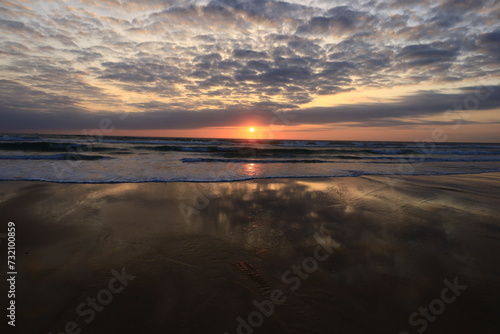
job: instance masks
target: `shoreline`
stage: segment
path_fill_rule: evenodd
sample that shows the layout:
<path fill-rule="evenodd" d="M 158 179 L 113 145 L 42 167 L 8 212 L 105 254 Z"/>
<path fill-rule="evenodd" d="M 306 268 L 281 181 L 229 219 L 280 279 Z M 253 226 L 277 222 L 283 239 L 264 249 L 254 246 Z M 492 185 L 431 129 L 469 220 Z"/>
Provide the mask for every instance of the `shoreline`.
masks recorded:
<path fill-rule="evenodd" d="M 400 179 L 416 177 L 446 177 L 474 175 L 491 174 L 500 174 L 500 171 L 481 171 L 474 173 L 465 173 L 461 172 L 441 174 L 370 174 L 350 175 L 328 176 L 297 176 L 269 177 L 256 177 L 234 180 L 222 180 L 218 181 L 211 180 L 207 181 L 189 180 L 176 180 L 160 181 L 156 180 L 148 181 L 97 181 L 93 182 L 85 181 L 58 181 L 36 180 L 12 180 L 0 179 L 0 183 L 13 182 L 35 182 L 61 184 L 93 184 L 97 185 L 116 184 L 147 184 L 156 183 L 160 184 L 165 183 L 192 183 L 196 184 L 211 183 L 215 184 L 222 183 L 232 183 L 258 181 L 275 181 L 287 179 L 294 180 L 308 180 L 315 179 L 321 181 L 334 179 L 366 177 L 402 178 Z"/>

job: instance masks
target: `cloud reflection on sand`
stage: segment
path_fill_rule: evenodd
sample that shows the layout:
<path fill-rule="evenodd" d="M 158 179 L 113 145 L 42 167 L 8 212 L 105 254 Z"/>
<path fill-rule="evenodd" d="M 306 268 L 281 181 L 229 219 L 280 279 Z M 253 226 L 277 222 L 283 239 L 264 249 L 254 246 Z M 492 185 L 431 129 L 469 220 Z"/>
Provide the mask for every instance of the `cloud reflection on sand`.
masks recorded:
<path fill-rule="evenodd" d="M 149 331 L 222 333 L 235 327 L 234 319 L 253 311 L 252 301 L 262 297 L 262 288 L 231 264 L 242 263 L 259 275 L 268 287 L 285 291 L 288 301 L 275 310 L 281 321 L 270 319 L 259 329 L 259 333 L 330 333 L 342 327 L 342 333 L 380 333 L 397 332 L 408 327 L 408 315 L 435 298 L 446 277 L 458 277 L 470 287 L 461 299 L 450 307 L 429 329 L 429 333 L 466 332 L 479 322 L 489 324 L 488 317 L 500 295 L 484 287 L 494 286 L 498 276 L 496 252 L 498 236 L 498 195 L 493 191 L 500 181 L 497 173 L 470 176 L 406 177 L 391 188 L 382 177 L 368 177 L 302 180 L 281 179 L 210 184 L 188 183 L 154 183 L 133 185 L 25 183 L 10 188 L 15 195 L 0 203 L 0 219 L 17 221 L 24 279 L 19 282 L 19 300 L 30 306 L 31 312 L 23 314 L 22 322 L 32 332 L 41 326 L 57 331 L 69 320 L 82 297 L 95 295 L 112 268 L 126 266 L 128 272 L 137 277 L 127 294 L 110 304 L 110 311 L 92 323 L 97 332 L 140 332 L 145 325 Z M 334 252 L 301 286 L 295 294 L 282 281 L 281 274 L 311 256 L 318 244 L 334 248 Z M 178 209 L 179 203 L 190 203 L 205 187 L 216 193 L 187 225 Z M 46 306 L 47 296 L 60 296 L 51 300 L 51 306 Z"/>

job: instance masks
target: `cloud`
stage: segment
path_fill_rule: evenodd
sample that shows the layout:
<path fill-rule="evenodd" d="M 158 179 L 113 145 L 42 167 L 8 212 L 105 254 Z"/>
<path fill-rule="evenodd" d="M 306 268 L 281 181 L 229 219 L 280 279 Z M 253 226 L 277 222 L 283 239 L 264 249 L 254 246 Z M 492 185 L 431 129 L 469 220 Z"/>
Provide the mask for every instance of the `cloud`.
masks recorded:
<path fill-rule="evenodd" d="M 499 79 L 500 3 L 494 0 L 474 1 L 439 0 L 341 1 L 311 0 L 153 0 L 149 1 L 129 0 L 81 0 L 78 7 L 72 2 L 56 2 L 43 6 L 36 2 L 16 3 L 5 0 L 0 7 L 2 12 L 0 53 L 4 59 L 0 68 L 12 94 L 0 113 L 0 121 L 7 119 L 15 129 L 13 110 L 16 105 L 24 112 L 29 109 L 35 120 L 36 112 L 48 111 L 72 122 L 84 114 L 100 115 L 115 105 L 125 105 L 145 112 L 144 116 L 134 115 L 138 125 L 148 123 L 143 117 L 165 117 L 179 126 L 198 126 L 219 122 L 206 120 L 202 114 L 236 120 L 228 114 L 240 109 L 257 108 L 268 117 L 262 106 L 277 103 L 276 108 L 286 110 L 292 105 L 299 107 L 319 96 L 372 87 L 387 87 L 429 82 L 455 83 L 487 77 L 493 81 Z M 373 105 L 354 105 L 348 114 L 334 109 L 314 110 L 303 119 L 330 122 L 334 113 L 341 119 L 363 114 L 356 107 L 374 110 Z M 165 109 L 152 112 L 145 104 L 155 99 Z M 65 93 L 69 109 L 75 112 L 70 115 L 59 106 Z M 437 105 L 426 105 L 413 101 L 415 106 L 438 111 Z M 421 115 L 421 111 L 404 106 L 409 114 Z M 182 117 L 183 112 L 188 120 L 199 117 L 202 121 L 190 123 Z M 407 117 L 405 113 L 393 117 Z"/>
<path fill-rule="evenodd" d="M 493 60 L 500 61 L 500 29 L 492 32 L 485 33 L 480 35 L 477 40 L 476 45 L 483 55 L 491 56 Z"/>
<path fill-rule="evenodd" d="M 235 49 L 237 50 L 233 50 L 233 57 L 239 59 L 243 58 L 246 59 L 256 59 L 267 58 L 267 53 L 263 52 L 253 51 L 254 50 Z"/>
<path fill-rule="evenodd" d="M 340 6 L 338 7 L 334 7 L 327 11 L 327 16 L 317 16 L 313 17 L 306 23 L 298 27 L 297 34 L 315 35 L 319 34 L 321 35 L 326 34 L 343 35 L 344 33 L 353 32 L 355 28 L 363 25 L 365 29 L 371 18 L 364 13 L 353 10 L 347 6 Z"/>
<path fill-rule="evenodd" d="M 333 107 L 317 107 L 299 111 L 293 122 L 301 124 L 355 123 L 354 126 L 379 126 L 382 122 L 386 126 L 402 124 L 434 124 L 433 120 L 429 122 L 425 121 L 425 116 L 434 116 L 455 110 L 455 106 L 460 105 L 459 109 L 473 114 L 475 110 L 491 110 L 500 108 L 500 86 L 493 86 L 476 91 L 477 87 L 464 87 L 460 89 L 460 93 L 449 94 L 423 91 L 417 94 L 402 97 L 397 101 L 390 103 L 371 103 L 344 105 Z M 476 99 L 476 92 L 482 98 Z"/>
<path fill-rule="evenodd" d="M 34 90 L 17 83 L 5 80 L 0 82 L 5 89 L 1 97 L 3 102 L 0 108 L 0 112 L 4 117 L 0 127 L 0 131 L 6 131 L 14 126 L 21 130 L 52 130 L 96 128 L 103 118 L 108 118 L 116 123 L 117 128 L 124 130 L 138 129 L 142 130 L 161 129 L 197 129 L 207 127 L 223 127 L 244 124 L 251 120 L 256 124 L 268 125 L 278 112 L 287 112 L 292 114 L 291 123 L 295 125 L 312 125 L 331 124 L 368 127 L 412 125 L 421 125 L 450 124 L 450 120 L 436 121 L 426 121 L 424 117 L 441 115 L 455 108 L 457 104 L 474 115 L 475 110 L 491 110 L 500 108 L 500 86 L 484 87 L 478 91 L 476 87 L 462 87 L 458 93 L 442 93 L 430 91 L 422 91 L 412 95 L 404 96 L 392 102 L 384 103 L 364 103 L 326 107 L 317 107 L 300 109 L 297 105 L 273 102 L 259 102 L 222 108 L 195 110 L 178 109 L 178 105 L 151 101 L 132 105 L 142 112 L 129 113 L 123 121 L 116 112 L 90 112 L 78 106 L 78 101 L 62 95 L 51 95 L 38 90 Z M 472 116 L 468 123 L 481 124 L 485 122 L 474 121 Z M 13 97 L 18 95 L 22 100 Z"/>
<path fill-rule="evenodd" d="M 437 46 L 426 44 L 421 44 L 419 45 L 410 45 L 403 48 L 396 56 L 404 61 L 405 61 L 407 65 L 412 66 L 424 66 L 426 65 L 444 62 L 452 62 L 458 56 L 459 52 L 458 48 L 454 46 L 444 48 Z"/>

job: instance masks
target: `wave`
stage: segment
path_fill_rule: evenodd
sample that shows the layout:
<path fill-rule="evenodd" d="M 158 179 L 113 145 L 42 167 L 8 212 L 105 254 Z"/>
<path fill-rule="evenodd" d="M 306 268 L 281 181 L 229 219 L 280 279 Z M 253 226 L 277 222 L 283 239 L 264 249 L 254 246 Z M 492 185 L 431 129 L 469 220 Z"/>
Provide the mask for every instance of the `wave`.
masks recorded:
<path fill-rule="evenodd" d="M 304 141 L 282 140 L 220 139 L 141 137 L 126 137 L 110 136 L 96 140 L 92 137 L 80 135 L 2 135 L 0 139 L 0 150 L 9 151 L 21 150 L 52 152 L 79 152 L 83 153 L 111 151 L 147 150 L 168 152 L 219 153 L 225 158 L 242 156 L 243 157 L 258 157 L 275 156 L 279 158 L 301 155 L 334 154 L 350 154 L 388 156 L 417 154 L 434 155 L 500 155 L 500 144 L 462 143 L 429 143 L 407 142 L 357 142 L 335 141 Z"/>
<path fill-rule="evenodd" d="M 113 147 L 104 147 L 93 144 L 82 144 L 67 142 L 49 142 L 46 141 L 42 142 L 0 142 L 0 151 L 24 151 L 57 152 L 68 152 L 77 154 L 84 153 L 108 151 L 114 151 L 119 150 L 119 148 Z"/>
<path fill-rule="evenodd" d="M 419 154 L 433 154 L 437 155 L 441 154 L 446 155 L 500 155 L 500 151 L 478 151 L 460 150 L 462 151 L 455 150 L 449 151 L 451 150 L 448 150 L 444 151 L 433 151 L 428 153 L 424 151 L 423 151 Z"/>
<path fill-rule="evenodd" d="M 226 141 L 200 141 L 194 140 L 190 141 L 186 140 L 182 141 L 162 140 L 131 140 L 127 141 L 123 140 L 109 140 L 105 139 L 98 142 L 104 143 L 137 144 L 163 145 L 232 145 L 233 143 Z"/>
<path fill-rule="evenodd" d="M 335 142 L 315 141 L 274 141 L 270 143 L 276 145 L 274 146 L 287 147 L 303 147 L 307 148 L 308 147 L 312 148 L 317 147 L 345 147 L 347 143 L 341 142 Z"/>
<path fill-rule="evenodd" d="M 411 159 L 399 158 L 390 159 L 382 157 L 376 159 L 381 161 L 372 162 L 374 163 L 410 163 L 444 162 L 500 162 L 500 157 L 486 157 L 482 158 L 478 157 L 470 158 L 455 158 L 451 157 L 447 158 L 409 158 Z"/>
<path fill-rule="evenodd" d="M 167 145 L 163 145 L 159 146 L 141 146 L 135 147 L 135 149 L 146 150 L 156 151 L 171 152 L 227 152 L 237 152 L 239 148 L 231 147 L 207 146 L 189 146 Z"/>
<path fill-rule="evenodd" d="M 224 146 L 187 146 L 164 145 L 160 146 L 143 146 L 135 147 L 136 149 L 156 151 L 173 152 L 215 153 L 225 157 L 254 157 L 273 156 L 278 157 L 285 156 L 292 157 L 298 155 L 311 155 L 341 153 L 366 153 L 379 154 L 376 152 L 372 152 L 369 150 L 334 149 L 317 149 L 295 148 L 261 148 L 253 146 L 234 146 L 230 147 Z M 414 152 L 393 151 L 386 154 L 401 154 Z"/>
<path fill-rule="evenodd" d="M 0 155 L 0 160 L 74 160 L 72 161 L 81 160 L 97 160 L 112 159 L 111 157 L 96 155 L 69 154 L 55 154 L 53 155 Z"/>
<path fill-rule="evenodd" d="M 168 152 L 168 151 L 202 153 L 214 153 L 225 158 L 252 157 L 287 157 L 291 158 L 297 156 L 330 155 L 349 154 L 353 159 L 357 157 L 362 158 L 371 158 L 383 156 L 409 156 L 414 155 L 419 156 L 442 155 L 500 155 L 500 151 L 432 151 L 412 150 L 404 149 L 400 150 L 378 149 L 368 149 L 330 148 L 325 149 L 319 148 L 314 149 L 300 148 L 262 148 L 246 146 L 233 147 L 215 146 L 167 146 L 145 147 L 137 147 L 143 150 L 161 151 Z"/>
<path fill-rule="evenodd" d="M 321 160 L 273 160 L 251 159 L 227 159 L 205 158 L 185 158 L 180 160 L 185 163 L 201 163 L 205 162 L 212 163 L 210 162 L 231 163 L 330 163 L 333 161 Z"/>
<path fill-rule="evenodd" d="M 25 136 L 7 135 L 3 135 L 0 137 L 0 141 L 28 141 L 39 140 L 39 137 L 33 136 Z"/>
<path fill-rule="evenodd" d="M 462 143 L 426 143 L 404 142 L 343 142 L 305 141 L 274 141 L 270 144 L 281 147 L 315 148 L 328 147 L 347 147 L 355 149 L 375 149 L 379 148 L 384 149 L 412 149 L 416 150 L 451 149 L 463 148 L 464 149 L 472 148 L 489 149 L 500 149 L 500 144 Z"/>
<path fill-rule="evenodd" d="M 50 136 L 46 135 L 32 136 L 2 135 L 4 136 L 0 136 L 0 142 L 21 142 L 32 141 L 69 144 L 68 139 L 73 143 L 84 143 L 92 145 L 99 143 L 116 144 L 139 144 L 162 145 L 232 145 L 239 142 L 239 140 L 230 140 L 199 139 L 179 138 L 156 138 L 134 137 L 116 137 L 110 136 L 99 139 L 96 137 L 80 135 L 70 135 Z"/>
<path fill-rule="evenodd" d="M 471 155 L 496 156 L 500 155 L 500 150 L 487 151 L 483 150 L 428 150 L 430 151 L 407 149 L 386 149 L 388 148 L 375 149 L 340 147 L 336 148 L 330 147 L 303 148 L 297 147 L 271 147 L 265 148 L 261 147 L 236 145 L 230 146 L 202 145 L 198 146 L 170 145 L 135 146 L 121 147 L 114 145 L 103 146 L 95 143 L 54 142 L 44 141 L 40 142 L 30 141 L 7 141 L 5 142 L 0 142 L 0 151 L 20 151 L 43 152 L 66 152 L 72 154 L 88 154 L 92 152 L 105 152 L 112 154 L 128 153 L 132 150 L 138 150 L 156 152 L 176 152 L 209 153 L 225 158 L 264 158 L 268 157 L 283 158 L 293 158 L 303 156 L 331 155 L 331 158 L 336 158 L 336 155 L 349 155 L 351 159 L 356 159 L 397 156 L 419 156 L 417 157 L 436 155 L 458 155 L 462 156 Z"/>
<path fill-rule="evenodd" d="M 433 162 L 500 162 L 500 157 L 470 158 L 409 158 L 411 159 L 396 157 L 372 157 L 346 156 L 338 156 L 334 157 L 327 157 L 331 160 L 309 159 L 239 159 L 235 158 L 231 159 L 215 158 L 184 158 L 180 160 L 184 163 L 256 163 L 260 164 L 265 163 L 330 163 L 347 162 L 347 160 L 358 160 L 363 163 L 392 164 L 413 164 Z M 340 161 L 331 159 L 339 159 Z"/>

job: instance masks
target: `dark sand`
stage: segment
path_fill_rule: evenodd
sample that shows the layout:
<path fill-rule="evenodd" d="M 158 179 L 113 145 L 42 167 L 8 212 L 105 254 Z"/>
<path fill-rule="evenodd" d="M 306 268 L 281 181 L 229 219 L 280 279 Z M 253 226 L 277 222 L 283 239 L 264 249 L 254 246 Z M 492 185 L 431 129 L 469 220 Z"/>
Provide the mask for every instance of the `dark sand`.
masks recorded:
<path fill-rule="evenodd" d="M 441 298 L 445 278 L 468 287 L 427 325 L 425 333 L 500 333 L 500 172 L 491 174 L 397 178 L 369 177 L 294 180 L 286 179 L 211 184 L 207 183 L 89 184 L 60 184 L 36 182 L 0 182 L 0 220 L 5 234 L 7 221 L 15 221 L 17 229 L 17 333 L 61 333 L 72 320 L 82 333 L 238 333 L 238 317 L 245 319 L 257 309 L 251 302 L 269 300 L 271 290 L 282 290 L 286 299 L 282 305 L 274 305 L 274 312 L 253 333 L 384 333 L 417 332 L 423 325 L 412 326 L 408 320 L 411 314 Z M 119 270 L 136 277 L 87 323 L 89 316 L 79 316 L 76 310 L 81 303 L 107 287 L 114 269 Z M 292 292 L 293 285 L 282 280 L 281 275 L 313 254 L 318 245 L 334 249 L 328 259 L 316 262 L 319 267 Z M 199 210 L 186 221 L 178 207 L 189 210 L 195 200 Z M 1 272 L 6 272 L 5 242 L 2 238 Z M 425 319 L 419 315 L 414 320 Z"/>

